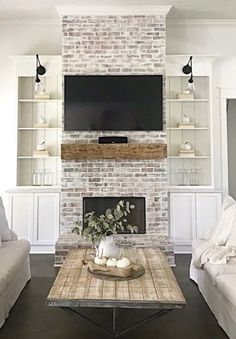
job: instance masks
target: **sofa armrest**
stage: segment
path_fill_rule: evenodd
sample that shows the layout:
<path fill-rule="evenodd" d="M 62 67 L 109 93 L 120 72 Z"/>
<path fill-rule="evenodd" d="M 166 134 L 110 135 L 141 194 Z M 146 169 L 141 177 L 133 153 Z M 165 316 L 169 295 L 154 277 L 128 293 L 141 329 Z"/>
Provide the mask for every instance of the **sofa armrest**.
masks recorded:
<path fill-rule="evenodd" d="M 18 237 L 16 233 L 12 230 L 10 230 L 11 240 L 11 241 L 15 241 L 18 240 Z"/>

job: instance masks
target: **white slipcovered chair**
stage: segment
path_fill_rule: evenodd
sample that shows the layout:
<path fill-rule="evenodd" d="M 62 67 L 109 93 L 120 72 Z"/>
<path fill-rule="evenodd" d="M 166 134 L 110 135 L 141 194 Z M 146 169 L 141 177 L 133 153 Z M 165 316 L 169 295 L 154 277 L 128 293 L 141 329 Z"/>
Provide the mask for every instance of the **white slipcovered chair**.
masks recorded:
<path fill-rule="evenodd" d="M 9 229 L 6 217 L 4 207 L 0 196 L 0 326 L 1 328 L 9 314 L 10 310 L 15 303 L 26 284 L 31 278 L 29 254 L 30 250 L 30 243 L 26 240 L 18 240 L 17 236 L 14 232 Z"/>

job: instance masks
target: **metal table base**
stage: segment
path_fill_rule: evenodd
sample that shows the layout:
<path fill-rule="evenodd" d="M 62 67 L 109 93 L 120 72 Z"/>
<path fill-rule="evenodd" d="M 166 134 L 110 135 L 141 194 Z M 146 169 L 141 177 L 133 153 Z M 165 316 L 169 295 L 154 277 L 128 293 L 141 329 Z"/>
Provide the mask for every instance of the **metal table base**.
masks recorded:
<path fill-rule="evenodd" d="M 147 317 L 131 326 L 130 326 L 123 330 L 119 332 L 118 332 L 117 328 L 118 320 L 118 308 L 112 308 L 112 331 L 109 330 L 100 324 L 80 313 L 80 312 L 73 308 L 67 307 L 61 307 L 61 309 L 65 310 L 71 314 L 76 316 L 83 320 L 84 320 L 91 324 L 95 327 L 106 332 L 107 333 L 113 338 L 119 338 L 124 335 L 137 328 L 144 326 L 145 324 L 150 322 L 156 319 L 161 317 L 166 314 L 172 311 L 174 309 L 162 309 Z"/>

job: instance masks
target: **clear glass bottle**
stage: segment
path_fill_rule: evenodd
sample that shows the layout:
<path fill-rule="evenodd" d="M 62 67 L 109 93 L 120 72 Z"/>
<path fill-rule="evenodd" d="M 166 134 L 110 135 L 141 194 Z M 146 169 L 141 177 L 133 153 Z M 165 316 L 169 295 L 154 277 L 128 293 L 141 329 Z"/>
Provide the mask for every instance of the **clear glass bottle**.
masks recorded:
<path fill-rule="evenodd" d="M 135 264 L 136 262 L 136 247 L 135 242 L 131 240 L 127 240 L 127 239 L 125 236 L 124 239 L 120 241 L 116 242 L 116 245 L 119 250 L 119 259 L 121 259 L 124 257 L 128 258 L 129 259 L 131 263 Z"/>
<path fill-rule="evenodd" d="M 179 169 L 178 174 L 178 185 L 181 186 L 187 186 L 188 184 L 188 173 L 186 169 Z"/>
<path fill-rule="evenodd" d="M 183 186 L 184 184 L 183 173 L 183 169 L 179 169 L 178 174 L 178 184 L 179 186 Z"/>
<path fill-rule="evenodd" d="M 36 169 L 33 171 L 32 178 L 32 185 L 35 186 L 41 186 L 42 184 L 42 174 L 41 170 Z"/>
<path fill-rule="evenodd" d="M 52 186 L 53 184 L 53 174 L 51 169 L 45 169 L 44 172 L 44 186 Z"/>
<path fill-rule="evenodd" d="M 197 171 L 195 169 L 191 169 L 193 170 L 190 170 L 189 175 L 189 185 L 192 186 L 197 186 L 198 184 L 198 178 Z"/>
<path fill-rule="evenodd" d="M 198 184 L 198 178 L 197 171 L 195 169 L 191 169 L 189 173 L 189 185 L 192 186 L 197 186 Z"/>

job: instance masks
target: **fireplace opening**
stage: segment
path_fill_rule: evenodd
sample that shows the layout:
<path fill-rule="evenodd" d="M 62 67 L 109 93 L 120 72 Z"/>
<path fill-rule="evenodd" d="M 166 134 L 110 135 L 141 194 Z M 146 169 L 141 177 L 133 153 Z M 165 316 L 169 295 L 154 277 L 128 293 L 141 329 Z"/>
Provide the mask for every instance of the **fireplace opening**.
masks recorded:
<path fill-rule="evenodd" d="M 105 213 L 106 209 L 115 207 L 119 202 L 120 200 L 124 200 L 124 202 L 128 201 L 136 207 L 133 209 L 131 214 L 129 214 L 126 218 L 130 224 L 138 226 L 138 234 L 142 234 L 146 233 L 146 216 L 145 197 L 121 197 L 87 197 L 83 198 L 83 216 L 89 212 L 94 211 L 96 215 L 100 215 Z M 128 231 L 123 232 L 118 232 L 120 233 L 127 234 L 131 233 Z M 84 223 L 82 227 L 85 227 Z"/>

